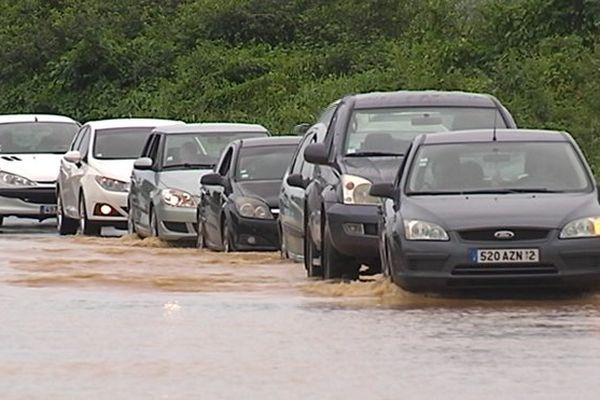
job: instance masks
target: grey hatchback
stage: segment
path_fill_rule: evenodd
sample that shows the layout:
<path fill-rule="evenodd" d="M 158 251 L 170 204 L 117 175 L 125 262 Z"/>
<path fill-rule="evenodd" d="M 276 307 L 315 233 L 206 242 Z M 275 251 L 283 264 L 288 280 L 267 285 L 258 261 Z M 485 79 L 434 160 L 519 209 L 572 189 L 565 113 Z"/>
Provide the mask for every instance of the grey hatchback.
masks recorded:
<path fill-rule="evenodd" d="M 592 288 L 600 285 L 600 205 L 597 185 L 581 151 L 569 134 L 562 132 L 530 130 L 480 130 L 467 132 L 424 135 L 416 138 L 395 183 L 382 183 L 371 186 L 371 195 L 386 198 L 380 220 L 382 270 L 399 286 L 414 291 L 444 291 L 454 289 L 561 287 Z"/>
<path fill-rule="evenodd" d="M 128 201 L 129 214 L 128 227 L 129 232 L 144 236 L 156 236 L 166 240 L 196 239 L 196 206 L 199 195 L 200 177 L 211 172 L 222 152 L 230 142 L 239 139 L 270 136 L 267 129 L 260 125 L 228 123 L 200 123 L 156 128 L 147 140 L 140 158 L 134 164 Z"/>

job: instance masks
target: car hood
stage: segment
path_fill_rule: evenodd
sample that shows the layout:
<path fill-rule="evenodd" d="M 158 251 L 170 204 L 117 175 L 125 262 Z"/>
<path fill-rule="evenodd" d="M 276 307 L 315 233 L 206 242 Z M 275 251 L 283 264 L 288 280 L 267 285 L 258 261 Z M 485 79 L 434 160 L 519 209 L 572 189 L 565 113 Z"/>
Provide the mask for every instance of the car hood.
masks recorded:
<path fill-rule="evenodd" d="M 551 229 L 557 229 L 574 219 L 600 214 L 600 207 L 596 194 L 587 193 L 579 194 L 542 194 L 450 196 L 421 196 L 403 197 L 401 213 L 405 219 L 420 219 L 436 223 L 450 230 L 474 229 L 492 226 L 519 227 L 535 227 Z"/>
<path fill-rule="evenodd" d="M 342 167 L 342 172 L 346 174 L 359 176 L 368 179 L 374 183 L 393 182 L 395 179 L 399 168 L 402 163 L 403 157 L 364 157 L 358 158 L 346 157 Z"/>
<path fill-rule="evenodd" d="M 21 176 L 36 182 L 55 182 L 59 174 L 60 162 L 62 158 L 63 154 L 8 154 L 0 156 L 0 171 L 3 171 Z"/>
<path fill-rule="evenodd" d="M 200 196 L 200 179 L 202 176 L 213 172 L 212 169 L 195 169 L 193 170 L 180 170 L 164 171 L 160 172 L 159 180 L 160 184 L 163 188 L 170 188 L 184 191 L 196 196 Z"/>
<path fill-rule="evenodd" d="M 269 207 L 274 208 L 278 208 L 278 196 L 282 182 L 281 180 L 270 180 L 266 181 L 254 181 L 238 182 L 237 184 L 240 190 L 240 194 L 244 196 L 255 197 L 259 198 L 266 202 Z"/>
<path fill-rule="evenodd" d="M 93 167 L 98 175 L 118 180 L 125 182 L 129 182 L 131 177 L 131 173 L 133 168 L 134 160 L 100 160 L 94 159 L 90 164 L 91 167 Z"/>

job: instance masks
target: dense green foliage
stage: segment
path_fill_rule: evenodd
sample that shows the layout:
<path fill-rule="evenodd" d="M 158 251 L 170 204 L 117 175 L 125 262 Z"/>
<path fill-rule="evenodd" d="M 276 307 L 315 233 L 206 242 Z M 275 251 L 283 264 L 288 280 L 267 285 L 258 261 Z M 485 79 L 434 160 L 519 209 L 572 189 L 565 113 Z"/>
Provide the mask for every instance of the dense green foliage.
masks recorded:
<path fill-rule="evenodd" d="M 0 0 L 0 113 L 29 112 L 53 112 L 71 115 L 81 121 L 116 116 L 160 116 L 195 121 L 233 120 L 261 122 L 275 132 L 288 132 L 295 123 L 310 121 L 329 102 L 350 92 L 402 89 L 452 89 L 493 93 L 514 113 L 520 126 L 565 129 L 575 134 L 596 167 L 600 167 L 600 0 L 139 0 L 135 2 L 111 0 Z"/>

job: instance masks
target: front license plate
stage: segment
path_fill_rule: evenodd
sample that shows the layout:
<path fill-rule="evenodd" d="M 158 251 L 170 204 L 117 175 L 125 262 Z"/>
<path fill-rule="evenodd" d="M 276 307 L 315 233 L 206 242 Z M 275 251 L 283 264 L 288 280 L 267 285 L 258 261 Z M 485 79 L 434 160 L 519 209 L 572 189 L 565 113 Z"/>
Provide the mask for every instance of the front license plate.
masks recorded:
<path fill-rule="evenodd" d="M 473 261 L 480 264 L 493 263 L 501 264 L 508 263 L 539 263 L 539 249 L 478 249 L 473 251 L 471 256 Z"/>
<path fill-rule="evenodd" d="M 40 214 L 45 215 L 55 215 L 57 212 L 57 206 L 55 205 L 44 205 L 40 206 Z"/>

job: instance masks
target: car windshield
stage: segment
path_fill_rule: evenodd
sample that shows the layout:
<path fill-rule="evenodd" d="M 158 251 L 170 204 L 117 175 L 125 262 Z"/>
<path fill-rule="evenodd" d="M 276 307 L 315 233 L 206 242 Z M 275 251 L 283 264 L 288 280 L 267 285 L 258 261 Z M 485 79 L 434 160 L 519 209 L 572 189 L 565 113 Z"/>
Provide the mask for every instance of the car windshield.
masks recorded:
<path fill-rule="evenodd" d="M 560 142 L 491 142 L 487 143 L 452 144 L 434 144 L 421 146 L 413 160 L 408 179 L 407 194 L 453 194 L 520 193 L 569 192 L 586 191 L 590 189 L 589 176 L 578 154 L 570 143 Z"/>
<path fill-rule="evenodd" d="M 168 135 L 165 143 L 165 147 L 163 163 L 163 168 L 209 167 L 213 167 L 217 162 L 222 152 L 230 142 L 239 139 L 258 137 L 267 137 L 266 133 L 259 132 L 213 133 L 205 133 L 200 133 L 180 134 Z"/>
<path fill-rule="evenodd" d="M 140 156 L 144 144 L 154 127 L 137 127 L 133 128 L 123 128 L 101 129 L 96 131 L 95 141 L 93 150 L 94 158 L 99 159 L 135 159 Z"/>
<path fill-rule="evenodd" d="M 6 123 L 0 124 L 0 154 L 28 154 L 51 153 L 61 154 L 66 152 L 78 127 L 75 123 L 37 122 L 26 122 L 22 123 Z"/>
<path fill-rule="evenodd" d="M 296 149 L 296 145 L 280 145 L 278 146 L 270 146 L 250 147 L 242 148 L 239 153 L 236 174 L 236 181 L 267 180 L 282 180 L 285 172 L 291 161 L 293 155 Z"/>
<path fill-rule="evenodd" d="M 404 155 L 413 139 L 420 134 L 460 130 L 493 128 L 495 123 L 497 128 L 506 128 L 505 122 L 496 108 L 443 107 L 404 107 L 406 108 L 360 109 L 354 111 L 350 120 L 344 150 L 345 156 L 383 156 Z"/>

